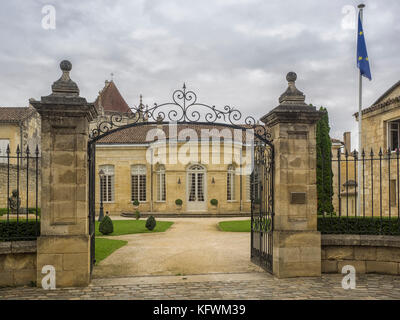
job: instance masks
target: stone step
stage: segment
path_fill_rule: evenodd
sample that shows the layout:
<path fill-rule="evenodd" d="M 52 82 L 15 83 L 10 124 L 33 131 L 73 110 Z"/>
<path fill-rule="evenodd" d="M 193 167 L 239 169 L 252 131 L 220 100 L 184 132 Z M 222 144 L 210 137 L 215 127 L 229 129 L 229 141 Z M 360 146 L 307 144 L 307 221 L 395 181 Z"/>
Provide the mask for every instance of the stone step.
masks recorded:
<path fill-rule="evenodd" d="M 142 214 L 141 212 L 141 217 L 147 217 L 151 215 L 157 218 L 164 218 L 162 217 L 169 218 L 207 218 L 214 217 L 218 218 L 223 217 L 229 218 L 227 217 L 250 217 L 252 213 L 248 212 L 226 213 L 208 213 L 210 212 L 194 213 L 187 212 L 179 213 L 167 213 L 147 212 L 143 212 Z M 126 217 L 135 218 L 135 213 L 131 212 L 125 212 L 121 213 L 121 217 Z"/>

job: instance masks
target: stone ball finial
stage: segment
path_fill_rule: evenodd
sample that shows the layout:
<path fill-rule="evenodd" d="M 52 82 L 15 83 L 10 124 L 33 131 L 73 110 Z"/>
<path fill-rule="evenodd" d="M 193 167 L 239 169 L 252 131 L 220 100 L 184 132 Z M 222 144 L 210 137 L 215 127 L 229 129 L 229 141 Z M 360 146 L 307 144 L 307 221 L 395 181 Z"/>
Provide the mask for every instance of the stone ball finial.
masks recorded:
<path fill-rule="evenodd" d="M 297 74 L 294 72 L 289 72 L 286 77 L 287 81 L 290 82 L 295 82 L 297 78 Z"/>
<path fill-rule="evenodd" d="M 70 61 L 66 60 L 62 60 L 64 61 L 61 61 L 60 66 L 61 70 L 64 71 L 70 71 L 72 69 L 72 65 Z"/>

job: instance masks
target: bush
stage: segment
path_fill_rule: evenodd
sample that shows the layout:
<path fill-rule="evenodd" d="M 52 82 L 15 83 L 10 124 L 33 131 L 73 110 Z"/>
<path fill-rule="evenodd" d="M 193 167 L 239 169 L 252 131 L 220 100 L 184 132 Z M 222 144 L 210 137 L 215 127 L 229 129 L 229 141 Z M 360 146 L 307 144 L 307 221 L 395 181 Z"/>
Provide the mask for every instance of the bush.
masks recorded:
<path fill-rule="evenodd" d="M 9 241 L 16 240 L 20 241 L 29 240 L 35 240 L 40 234 L 40 222 L 32 221 L 18 221 L 20 222 L 14 221 L 8 221 L 4 220 L 0 222 L 0 241 Z"/>
<path fill-rule="evenodd" d="M 183 203 L 184 202 L 180 199 L 176 199 L 175 202 L 176 205 L 181 206 Z"/>
<path fill-rule="evenodd" d="M 104 235 L 110 234 L 114 231 L 113 228 L 113 223 L 111 219 L 107 214 L 100 223 L 99 227 L 99 231 Z"/>
<path fill-rule="evenodd" d="M 140 212 L 138 211 L 140 210 L 136 210 L 135 212 L 135 216 L 136 220 L 139 220 L 141 216 Z"/>
<path fill-rule="evenodd" d="M 216 206 L 218 205 L 218 200 L 216 199 L 211 199 L 210 201 L 211 205 Z"/>
<path fill-rule="evenodd" d="M 140 204 L 138 200 L 134 200 L 133 203 L 134 206 L 139 206 L 139 204 Z"/>
<path fill-rule="evenodd" d="M 318 230 L 323 234 L 348 234 L 371 235 L 400 235 L 400 220 L 396 218 L 382 218 L 378 217 L 374 218 L 370 217 L 324 217 L 318 216 L 317 225 Z"/>
<path fill-rule="evenodd" d="M 147 229 L 151 231 L 155 228 L 156 224 L 156 221 L 154 217 L 153 216 L 149 216 L 147 220 L 145 225 Z"/>

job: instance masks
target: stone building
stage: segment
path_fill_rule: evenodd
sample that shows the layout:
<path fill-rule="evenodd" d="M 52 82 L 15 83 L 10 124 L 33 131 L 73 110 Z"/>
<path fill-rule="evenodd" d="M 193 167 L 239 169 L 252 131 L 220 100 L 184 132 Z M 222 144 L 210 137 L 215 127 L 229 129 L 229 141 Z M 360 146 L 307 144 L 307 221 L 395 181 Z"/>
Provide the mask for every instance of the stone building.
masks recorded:
<path fill-rule="evenodd" d="M 130 213 L 134 212 L 133 201 L 138 200 L 140 204 L 138 209 L 143 212 L 154 212 L 165 213 L 188 212 L 237 213 L 250 212 L 250 177 L 247 173 L 247 167 L 240 163 L 249 156 L 241 129 L 239 140 L 235 135 L 234 130 L 222 126 L 192 125 L 176 125 L 177 138 L 174 147 L 170 141 L 171 126 L 163 125 L 148 125 L 140 127 L 130 127 L 106 136 L 98 141 L 96 148 L 96 172 L 103 171 L 106 177 L 102 178 L 101 191 L 105 210 L 112 214 Z M 160 130 L 160 134 L 165 133 L 165 144 L 159 139 L 147 136 L 153 130 Z M 218 206 L 213 206 L 210 202 L 212 198 L 218 200 Z M 177 199 L 182 200 L 183 205 L 178 207 L 175 203 Z M 189 135 L 200 138 L 186 141 Z M 99 177 L 96 176 L 96 186 L 100 186 Z M 224 140 L 220 143 L 221 135 L 225 136 Z M 218 143 L 214 144 L 208 139 L 213 139 Z M 207 140 L 201 138 L 207 135 Z M 96 190 L 100 194 L 100 187 Z"/>
<path fill-rule="evenodd" d="M 363 212 L 367 215 L 381 216 L 400 216 L 399 195 L 399 169 L 398 165 L 400 134 L 400 80 L 384 93 L 369 107 L 362 111 L 362 131 L 361 144 L 364 151 L 364 158 L 361 150 L 360 158 L 363 164 L 361 174 L 364 178 L 361 183 L 363 183 L 363 194 L 360 194 L 360 200 L 362 203 Z M 359 113 L 353 114 L 358 122 L 359 119 Z"/>
<path fill-rule="evenodd" d="M 40 117 L 32 106 L 27 107 L 0 107 L 0 156 L 6 155 L 7 146 L 10 146 L 10 152 L 14 154 L 19 146 L 21 150 L 25 152 L 28 145 L 31 152 L 35 151 L 36 146 L 40 144 Z M 4 163 L 5 159 L 1 157 L 0 162 Z"/>
<path fill-rule="evenodd" d="M 332 173 L 333 179 L 332 183 L 333 193 L 333 202 L 334 212 L 338 215 L 354 215 L 356 211 L 357 199 L 357 162 L 354 155 L 357 155 L 356 151 L 351 151 L 351 133 L 346 131 L 343 135 L 343 141 L 336 139 L 331 139 L 332 145 Z M 339 170 L 340 172 L 340 179 L 339 176 Z M 340 207 L 338 206 L 340 201 Z"/>
<path fill-rule="evenodd" d="M 40 146 L 40 117 L 32 106 L 27 107 L 0 107 L 0 208 L 7 208 L 7 198 L 11 195 L 12 191 L 18 188 L 22 206 L 26 206 L 26 185 L 29 184 L 28 193 L 28 206 L 31 207 L 35 206 L 36 175 L 35 168 L 36 163 L 34 158 L 35 156 L 36 146 Z M 27 161 L 26 159 L 28 146 L 31 159 L 29 162 L 27 173 Z M 9 154 L 10 158 L 7 157 L 7 149 L 9 146 Z M 17 158 L 17 148 L 20 152 Z M 40 176 L 37 181 L 40 183 Z M 8 160 L 10 165 L 8 168 Z"/>

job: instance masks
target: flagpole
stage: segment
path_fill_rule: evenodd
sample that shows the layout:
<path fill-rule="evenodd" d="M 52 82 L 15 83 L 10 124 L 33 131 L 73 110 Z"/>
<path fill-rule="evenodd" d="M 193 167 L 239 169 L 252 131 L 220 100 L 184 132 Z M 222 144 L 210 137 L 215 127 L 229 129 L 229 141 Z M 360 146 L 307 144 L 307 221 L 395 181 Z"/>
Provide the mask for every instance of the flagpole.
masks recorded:
<path fill-rule="evenodd" d="M 361 185 L 361 163 L 360 158 L 362 151 L 362 145 L 361 141 L 362 137 L 362 79 L 361 70 L 359 70 L 359 101 L 358 124 L 358 162 L 357 175 L 358 179 L 357 184 L 357 216 L 360 216 L 361 212 L 361 191 L 360 193 Z M 359 4 L 358 7 L 360 11 L 360 19 L 362 23 L 363 21 L 363 8 L 366 6 L 363 4 Z"/>

